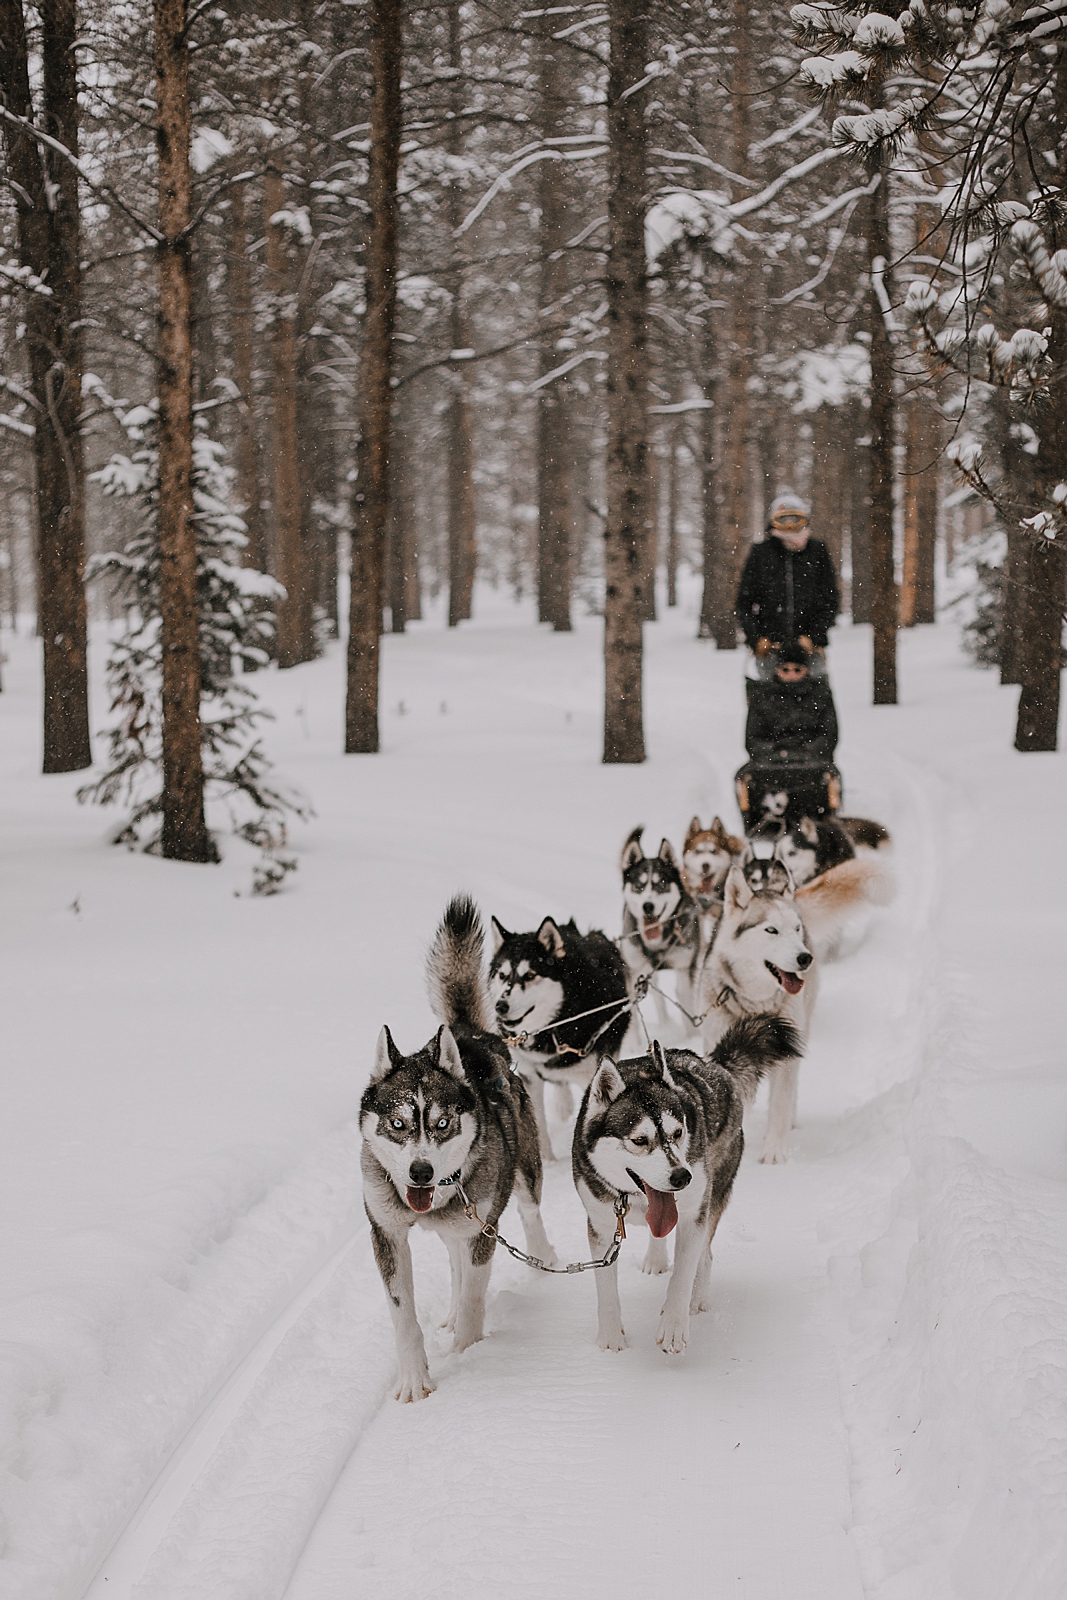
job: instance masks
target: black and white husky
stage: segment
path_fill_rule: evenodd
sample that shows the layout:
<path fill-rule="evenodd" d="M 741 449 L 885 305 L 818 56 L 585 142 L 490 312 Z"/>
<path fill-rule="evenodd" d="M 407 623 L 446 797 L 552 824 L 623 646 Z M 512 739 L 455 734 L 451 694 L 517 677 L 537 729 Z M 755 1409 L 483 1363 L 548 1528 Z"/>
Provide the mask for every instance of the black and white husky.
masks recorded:
<path fill-rule="evenodd" d="M 643 826 L 632 831 L 624 843 L 620 864 L 623 894 L 623 957 L 633 974 L 669 968 L 688 970 L 699 941 L 699 917 L 695 901 L 686 889 L 673 847 L 663 838 L 657 856 L 646 857 L 641 842 Z"/>
<path fill-rule="evenodd" d="M 432 1006 L 444 1025 L 426 1045 L 409 1057 L 400 1054 L 386 1026 L 380 1034 L 371 1080 L 361 1101 L 363 1192 L 376 1260 L 385 1286 L 396 1335 L 399 1401 L 419 1400 L 433 1391 L 423 1335 L 416 1315 L 409 1235 L 415 1222 L 440 1234 L 449 1250 L 453 1296 L 447 1326 L 454 1332 L 454 1350 L 462 1350 L 482 1338 L 486 1295 L 495 1243 L 467 1218 L 457 1191 L 457 1179 L 483 1221 L 495 1224 L 515 1193 L 530 1253 L 549 1263 L 555 1259 L 539 1213 L 542 1173 L 535 1119 L 524 1085 L 511 1069 L 507 1048 L 493 1032 L 483 973 L 483 931 L 477 909 L 469 899 L 459 896 L 449 903 L 430 952 L 427 973 Z"/>
<path fill-rule="evenodd" d="M 795 885 L 799 886 L 854 857 L 856 853 L 853 843 L 845 829 L 837 821 L 804 817 L 782 834 L 775 846 L 774 856 L 787 867 Z"/>
<path fill-rule="evenodd" d="M 677 1230 L 673 1270 L 660 1319 L 657 1342 L 666 1354 L 680 1354 L 687 1345 L 690 1315 L 706 1309 L 713 1236 L 728 1201 L 743 1149 L 742 1114 L 763 1073 L 771 1066 L 801 1055 L 799 1034 L 789 1021 L 775 1016 L 751 1016 L 734 1024 L 706 1059 L 686 1050 L 667 1050 L 654 1040 L 651 1053 L 636 1059 L 602 1063 L 583 1100 L 573 1140 L 573 1178 L 587 1211 L 590 1246 L 594 1255 L 605 1254 L 614 1234 L 617 1202 L 624 1195 L 657 1242 Z M 607 1351 L 626 1348 L 615 1265 L 597 1271 L 598 1345 Z"/>
<path fill-rule="evenodd" d="M 544 1101 L 545 1083 L 587 1085 L 602 1057 L 619 1053 L 630 1020 L 626 968 L 616 946 L 598 929 L 581 935 L 573 920 L 561 925 L 547 916 L 535 932 L 510 933 L 493 917 L 494 952 L 489 972 L 489 986 L 498 1031 L 513 1042 L 516 1065 L 528 1087 L 545 1159 L 552 1158 Z"/>

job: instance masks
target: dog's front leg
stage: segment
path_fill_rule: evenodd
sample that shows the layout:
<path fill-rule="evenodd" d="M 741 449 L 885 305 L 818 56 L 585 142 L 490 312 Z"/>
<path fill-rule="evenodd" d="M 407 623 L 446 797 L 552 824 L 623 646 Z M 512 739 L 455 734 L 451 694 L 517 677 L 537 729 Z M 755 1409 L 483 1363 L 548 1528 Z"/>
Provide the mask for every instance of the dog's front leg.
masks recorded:
<path fill-rule="evenodd" d="M 640 1270 L 649 1275 L 662 1275 L 670 1270 L 670 1260 L 666 1241 L 650 1234 L 648 1246 Z"/>
<path fill-rule="evenodd" d="M 413 1272 L 408 1228 L 398 1235 L 387 1232 L 368 1211 L 375 1256 L 387 1295 L 395 1331 L 398 1371 L 395 1399 L 404 1402 L 419 1400 L 433 1392 L 435 1385 L 430 1378 L 424 1340 L 416 1314 L 413 1281 Z"/>
<path fill-rule="evenodd" d="M 661 1316 L 656 1342 L 666 1354 L 682 1354 L 688 1342 L 690 1308 L 695 1280 L 702 1256 L 706 1253 L 708 1232 L 706 1225 L 681 1219 L 677 1227 L 673 1270 Z"/>
<path fill-rule="evenodd" d="M 548 1128 L 545 1104 L 545 1083 L 535 1070 L 522 1070 L 522 1077 L 527 1088 L 530 1102 L 537 1128 L 539 1145 L 543 1162 L 553 1161 L 555 1157 Z"/>
<path fill-rule="evenodd" d="M 480 1233 L 464 1242 L 462 1257 L 462 1275 L 453 1346 L 453 1352 L 461 1352 L 484 1337 L 485 1302 L 491 1271 L 494 1242 Z"/>
<path fill-rule="evenodd" d="M 784 1163 L 788 1158 L 788 1139 L 795 1122 L 798 1079 L 798 1062 L 793 1060 L 778 1063 L 771 1072 L 767 1127 L 761 1158 L 762 1163 L 775 1164 Z"/>
<path fill-rule="evenodd" d="M 450 1230 L 443 1230 L 450 1263 L 450 1303 L 447 1318 L 441 1326 L 445 1331 L 454 1333 L 456 1326 L 462 1290 L 462 1282 L 464 1261 L 468 1243 L 464 1237 L 455 1234 Z"/>
<path fill-rule="evenodd" d="M 618 1287 L 618 1270 L 617 1263 L 596 1270 L 598 1321 L 597 1346 L 603 1350 L 620 1351 L 628 1346 L 622 1323 L 621 1306 Z M 603 1233 L 598 1232 L 591 1212 L 588 1218 L 588 1233 L 591 1256 L 597 1258 L 605 1255 L 614 1236 L 614 1213 L 605 1209 L 603 1213 Z"/>

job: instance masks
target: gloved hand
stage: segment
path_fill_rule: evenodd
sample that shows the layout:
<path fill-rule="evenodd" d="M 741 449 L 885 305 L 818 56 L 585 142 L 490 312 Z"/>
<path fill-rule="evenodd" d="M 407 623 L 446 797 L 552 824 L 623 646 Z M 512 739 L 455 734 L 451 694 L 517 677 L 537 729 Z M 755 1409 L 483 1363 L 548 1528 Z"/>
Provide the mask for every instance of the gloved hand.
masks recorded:
<path fill-rule="evenodd" d="M 756 656 L 762 659 L 769 655 L 775 647 L 769 639 L 762 637 L 756 642 L 755 651 Z"/>
<path fill-rule="evenodd" d="M 812 640 L 809 636 L 803 635 L 799 636 L 798 643 L 809 655 L 814 654 L 815 648 Z"/>

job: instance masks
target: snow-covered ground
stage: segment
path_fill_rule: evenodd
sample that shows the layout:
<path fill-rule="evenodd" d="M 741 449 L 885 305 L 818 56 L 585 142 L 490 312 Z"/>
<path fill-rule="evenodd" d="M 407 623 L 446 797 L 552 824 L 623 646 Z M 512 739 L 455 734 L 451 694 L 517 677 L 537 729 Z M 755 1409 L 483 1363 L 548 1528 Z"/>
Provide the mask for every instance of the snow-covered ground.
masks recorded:
<path fill-rule="evenodd" d="M 562 1596 L 635 1600 L 676 1590 L 713 1600 L 1060 1600 L 1067 1591 L 1067 1096 L 1062 1023 L 1067 883 L 1067 756 L 1017 756 L 1010 749 L 1014 694 L 964 662 L 949 628 L 903 635 L 900 707 L 870 708 L 868 630 L 840 627 L 832 650 L 849 808 L 894 830 L 900 893 L 853 951 L 826 969 L 790 1165 L 763 1169 L 749 1151 L 716 1247 L 713 1305 L 683 1358 L 669 1362 L 653 1345 L 662 1282 L 637 1271 L 644 1242 L 630 1237 L 619 1274 L 632 1348 L 618 1356 L 594 1348 L 594 1284 L 496 1262 L 487 1339 L 458 1358 L 429 1338 L 438 1391 L 422 1406 L 391 1401 L 392 1334 L 361 1211 L 355 1112 L 381 1022 L 410 1050 L 431 1032 L 422 975 L 425 947 L 448 895 L 467 887 L 508 926 L 532 926 L 547 913 L 615 929 L 618 846 L 637 821 L 678 841 L 691 814 L 735 816 L 730 775 L 743 758 L 740 660 L 695 642 L 694 598 L 647 631 L 647 765 L 599 765 L 599 624 L 554 637 L 500 597 L 481 594 L 479 620 L 449 634 L 437 615 L 384 645 L 382 755 L 342 757 L 343 655 L 256 681 L 279 718 L 266 737 L 281 773 L 311 795 L 318 817 L 295 835 L 300 870 L 276 899 L 250 898 L 252 852 L 232 845 L 222 867 L 185 867 L 109 848 L 107 815 L 74 804 L 77 777 L 39 777 L 37 645 L 8 634 L 0 710 L 4 1116 L 0 1124 L 0 1594 L 12 1600 L 403 1600 Z M 547 1174 L 545 1218 L 561 1252 L 584 1253 L 584 1220 L 563 1160 Z M 421 1239 L 415 1269 L 424 1327 L 441 1320 L 445 1253 Z"/>

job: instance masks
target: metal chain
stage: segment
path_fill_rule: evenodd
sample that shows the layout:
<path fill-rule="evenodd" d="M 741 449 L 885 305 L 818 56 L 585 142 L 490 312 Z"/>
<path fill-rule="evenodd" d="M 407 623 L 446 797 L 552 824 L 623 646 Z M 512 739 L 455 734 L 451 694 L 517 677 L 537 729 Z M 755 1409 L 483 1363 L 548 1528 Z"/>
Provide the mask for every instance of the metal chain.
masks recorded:
<path fill-rule="evenodd" d="M 615 1233 L 611 1244 L 603 1257 L 591 1261 L 572 1263 L 562 1266 L 550 1265 L 514 1246 L 501 1235 L 494 1225 L 481 1219 L 458 1179 L 452 1180 L 461 1201 L 466 1216 L 479 1227 L 480 1233 L 494 1242 L 502 1245 L 513 1257 L 542 1272 L 563 1275 L 572 1275 L 589 1270 L 613 1266 L 618 1259 L 622 1243 L 626 1239 L 625 1218 L 629 1209 L 628 1195 L 621 1193 L 613 1205 L 617 1219 Z"/>

